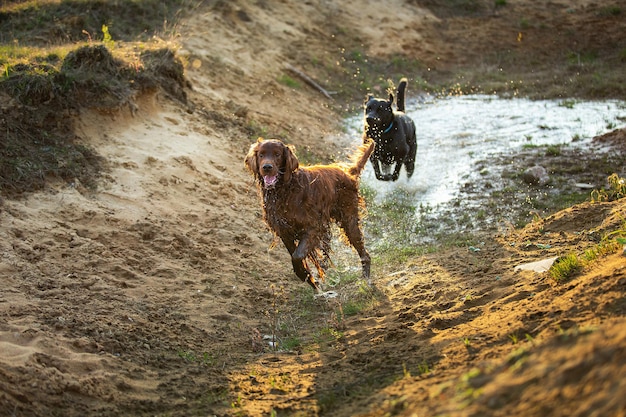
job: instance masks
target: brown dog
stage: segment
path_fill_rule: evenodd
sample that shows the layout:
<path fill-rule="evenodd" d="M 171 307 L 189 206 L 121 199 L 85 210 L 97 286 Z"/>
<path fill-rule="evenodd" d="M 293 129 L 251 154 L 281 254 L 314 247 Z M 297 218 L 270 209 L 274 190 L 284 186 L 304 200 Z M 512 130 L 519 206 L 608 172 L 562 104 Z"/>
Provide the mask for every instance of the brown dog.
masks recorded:
<path fill-rule="evenodd" d="M 292 258 L 293 269 L 298 277 L 313 287 L 316 291 L 320 289 L 307 264 L 307 259 L 316 266 L 320 278 L 324 277 L 323 265 L 329 258 L 331 233 L 329 227 L 334 220 L 343 231 L 347 240 L 356 250 L 361 260 L 363 277 L 370 285 L 370 257 L 365 248 L 363 235 L 360 226 L 360 210 L 364 202 L 359 194 L 359 176 L 374 148 L 374 143 L 370 141 L 361 146 L 355 156 L 355 161 L 352 166 L 346 167 L 337 164 L 300 167 L 293 147 L 276 140 L 264 140 L 260 137 L 257 142 L 252 144 L 244 162 L 248 170 L 255 176 L 262 200 L 265 221 L 269 228 L 283 241 Z"/>

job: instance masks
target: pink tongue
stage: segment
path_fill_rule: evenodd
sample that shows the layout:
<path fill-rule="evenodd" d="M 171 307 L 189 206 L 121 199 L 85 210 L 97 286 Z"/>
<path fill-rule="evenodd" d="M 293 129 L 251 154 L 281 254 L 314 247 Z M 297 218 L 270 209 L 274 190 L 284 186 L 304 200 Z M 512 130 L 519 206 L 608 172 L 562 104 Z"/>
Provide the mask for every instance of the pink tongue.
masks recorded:
<path fill-rule="evenodd" d="M 277 180 L 277 176 L 265 176 L 263 177 L 265 186 L 267 187 L 271 186 L 275 184 Z"/>

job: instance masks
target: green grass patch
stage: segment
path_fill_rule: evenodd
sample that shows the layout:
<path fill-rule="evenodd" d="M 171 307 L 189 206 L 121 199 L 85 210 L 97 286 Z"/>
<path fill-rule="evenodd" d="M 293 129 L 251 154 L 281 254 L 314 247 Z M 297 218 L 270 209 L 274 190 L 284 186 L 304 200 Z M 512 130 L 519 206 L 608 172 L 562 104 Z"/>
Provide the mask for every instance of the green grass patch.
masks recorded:
<path fill-rule="evenodd" d="M 417 208 L 416 203 L 417 200 L 414 193 L 399 188 L 393 191 L 383 199 L 378 200 L 376 190 L 362 185 L 361 192 L 366 201 L 367 207 L 367 216 L 365 220 L 368 231 L 374 235 L 377 241 L 384 241 L 390 238 L 396 243 L 410 241 L 412 236 L 418 231 L 419 224 L 416 215 Z"/>
<path fill-rule="evenodd" d="M 592 248 L 588 249 L 583 253 L 582 257 L 582 261 L 583 265 L 588 265 L 607 255 L 614 253 L 618 250 L 622 243 L 620 238 L 615 238 L 615 239 L 602 242 Z"/>
<path fill-rule="evenodd" d="M 218 358 L 215 354 L 207 352 L 197 353 L 193 351 L 180 350 L 177 354 L 182 359 L 186 362 L 191 363 L 195 363 L 203 365 L 208 367 L 212 367 L 216 365 Z"/>
<path fill-rule="evenodd" d="M 354 316 L 358 314 L 364 310 L 366 306 L 364 302 L 362 301 L 348 301 L 343 305 L 342 310 L 343 314 L 347 317 Z"/>
<path fill-rule="evenodd" d="M 557 259 L 551 267 L 549 271 L 550 276 L 558 283 L 564 282 L 568 280 L 576 274 L 582 269 L 582 264 L 579 259 L 577 255 L 572 253 Z"/>
<path fill-rule="evenodd" d="M 283 74 L 278 77 L 278 82 L 290 88 L 295 89 L 299 89 L 301 88 L 301 84 L 297 81 L 288 75 L 284 74 Z"/>
<path fill-rule="evenodd" d="M 301 339 L 296 335 L 290 335 L 285 337 L 280 340 L 280 345 L 281 349 L 287 351 L 291 351 L 295 350 L 300 347 L 301 347 L 302 343 Z"/>
<path fill-rule="evenodd" d="M 559 106 L 564 107 L 569 109 L 573 109 L 574 107 L 578 102 L 577 100 L 571 99 L 565 99 L 559 102 Z"/>
<path fill-rule="evenodd" d="M 599 261 L 603 258 L 620 250 L 626 243 L 626 219 L 617 229 L 607 233 L 598 244 L 586 250 L 582 254 L 570 253 L 556 260 L 549 270 L 550 277 L 558 283 L 562 283 L 570 279 L 587 267 Z"/>
<path fill-rule="evenodd" d="M 561 149 L 563 145 L 548 145 L 546 148 L 546 156 L 557 156 L 561 155 Z"/>
<path fill-rule="evenodd" d="M 336 329 L 332 327 L 328 326 L 329 327 L 324 327 L 318 330 L 315 338 L 315 342 L 319 344 L 330 344 L 336 342 L 344 337 L 343 332 Z"/>
<path fill-rule="evenodd" d="M 600 8 L 598 15 L 605 17 L 614 17 L 619 16 L 621 15 L 623 11 L 621 7 L 616 5 L 611 5 L 609 6 L 605 6 Z"/>

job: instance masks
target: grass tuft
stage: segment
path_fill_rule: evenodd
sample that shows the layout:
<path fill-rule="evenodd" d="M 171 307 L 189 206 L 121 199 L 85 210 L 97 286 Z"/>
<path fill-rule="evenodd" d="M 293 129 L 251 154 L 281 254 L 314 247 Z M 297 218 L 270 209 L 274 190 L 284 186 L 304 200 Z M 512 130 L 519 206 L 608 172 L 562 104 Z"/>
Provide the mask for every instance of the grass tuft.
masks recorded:
<path fill-rule="evenodd" d="M 607 178 L 608 188 L 603 188 L 599 190 L 594 190 L 591 194 L 591 201 L 594 202 L 613 201 L 622 198 L 626 197 L 626 179 L 619 177 L 615 172 Z"/>
<path fill-rule="evenodd" d="M 155 90 L 160 86 L 173 97 L 185 102 L 183 66 L 172 51 L 166 49 L 146 50 L 136 60 L 128 61 L 117 58 L 103 45 L 86 45 L 68 51 L 62 59 L 56 54 L 38 58 L 30 56 L 31 63 L 5 64 L 4 76 L 0 80 L 0 92 L 9 96 L 16 104 L 6 109 L 5 116 L 0 122 L 0 130 L 7 135 L 0 145 L 0 195 L 18 195 L 43 188 L 49 179 L 54 178 L 70 182 L 78 181 L 89 189 L 95 187 L 99 173 L 105 166 L 104 160 L 92 150 L 76 141 L 71 117 L 84 107 L 115 111 L 131 103 L 136 95 Z"/>
<path fill-rule="evenodd" d="M 556 260 L 549 270 L 550 275 L 557 283 L 561 283 L 566 281 L 572 277 L 582 269 L 582 265 L 578 258 L 577 254 L 569 254 Z"/>
<path fill-rule="evenodd" d="M 78 143 L 72 123 L 76 114 L 83 108 L 91 108 L 108 113 L 117 111 L 126 106 L 133 110 L 133 101 L 137 96 L 162 89 L 170 96 L 186 104 L 184 71 L 183 64 L 170 47 L 163 48 L 166 39 L 176 34 L 176 26 L 184 8 L 193 9 L 199 5 L 189 0 L 162 2 L 154 0 L 119 2 L 88 0 L 61 2 L 53 0 L 29 0 L 4 4 L 0 13 L 0 95 L 10 102 L 0 122 L 4 138 L 0 143 L 0 195 L 15 196 L 41 189 L 52 179 L 73 183 L 79 182 L 88 188 L 95 188 L 100 172 L 106 168 L 105 161 L 92 150 Z"/>

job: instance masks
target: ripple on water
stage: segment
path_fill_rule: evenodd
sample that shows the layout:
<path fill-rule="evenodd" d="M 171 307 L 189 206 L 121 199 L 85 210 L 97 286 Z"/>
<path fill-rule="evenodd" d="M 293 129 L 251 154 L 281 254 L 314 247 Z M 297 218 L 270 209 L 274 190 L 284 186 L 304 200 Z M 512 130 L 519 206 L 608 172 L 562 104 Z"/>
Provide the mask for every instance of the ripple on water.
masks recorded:
<path fill-rule="evenodd" d="M 371 165 L 367 165 L 362 177 L 363 183 L 377 190 L 378 196 L 383 199 L 388 193 L 400 188 L 416 196 L 420 203 L 434 206 L 451 201 L 468 176 L 472 173 L 474 162 L 498 155 L 511 154 L 525 146 L 569 144 L 573 146 L 586 146 L 593 137 L 624 126 L 626 118 L 626 102 L 617 100 L 601 101 L 509 99 L 483 95 L 468 95 L 442 98 L 425 97 L 407 102 L 407 113 L 415 122 L 417 128 L 418 150 L 416 171 L 409 181 L 403 168 L 399 181 L 392 183 L 379 182 L 375 179 Z M 349 137 L 362 137 L 362 117 L 360 113 L 346 120 Z"/>

